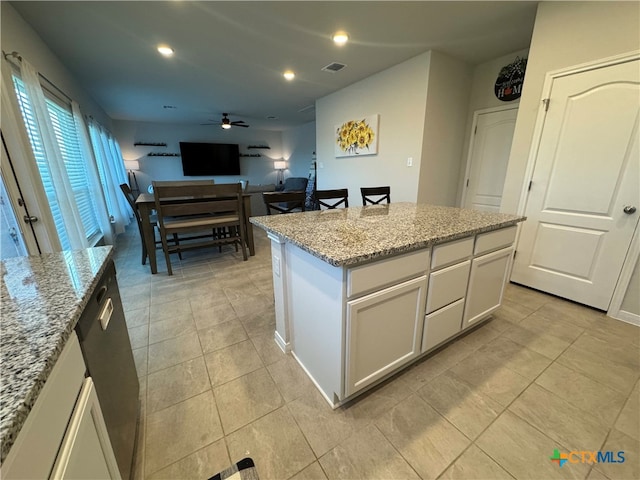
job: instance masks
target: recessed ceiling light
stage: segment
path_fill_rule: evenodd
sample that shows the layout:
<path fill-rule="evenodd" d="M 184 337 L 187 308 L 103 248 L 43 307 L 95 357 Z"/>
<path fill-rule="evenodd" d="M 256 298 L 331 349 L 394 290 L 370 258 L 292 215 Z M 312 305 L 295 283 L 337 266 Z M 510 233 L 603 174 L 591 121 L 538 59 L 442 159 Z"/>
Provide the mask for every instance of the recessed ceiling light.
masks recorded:
<path fill-rule="evenodd" d="M 157 48 L 158 52 L 162 55 L 166 57 L 170 57 L 173 56 L 174 52 L 173 48 L 170 47 L 166 45 L 159 45 Z"/>
<path fill-rule="evenodd" d="M 349 35 L 345 32 L 343 31 L 339 31 L 335 33 L 331 37 L 335 44 L 341 46 L 347 43 L 349 39 Z"/>
<path fill-rule="evenodd" d="M 284 78 L 289 81 L 293 80 L 295 78 L 295 74 L 293 71 L 289 70 L 288 70 L 283 73 Z"/>

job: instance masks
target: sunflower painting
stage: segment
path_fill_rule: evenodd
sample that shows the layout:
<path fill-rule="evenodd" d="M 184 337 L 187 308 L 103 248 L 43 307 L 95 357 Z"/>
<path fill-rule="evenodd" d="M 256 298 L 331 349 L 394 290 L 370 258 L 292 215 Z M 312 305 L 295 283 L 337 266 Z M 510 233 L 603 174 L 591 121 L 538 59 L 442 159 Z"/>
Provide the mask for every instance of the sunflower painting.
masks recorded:
<path fill-rule="evenodd" d="M 340 125 L 336 125 L 336 140 L 335 153 L 336 157 L 377 154 L 378 115 L 376 114 L 357 120 L 350 120 Z"/>

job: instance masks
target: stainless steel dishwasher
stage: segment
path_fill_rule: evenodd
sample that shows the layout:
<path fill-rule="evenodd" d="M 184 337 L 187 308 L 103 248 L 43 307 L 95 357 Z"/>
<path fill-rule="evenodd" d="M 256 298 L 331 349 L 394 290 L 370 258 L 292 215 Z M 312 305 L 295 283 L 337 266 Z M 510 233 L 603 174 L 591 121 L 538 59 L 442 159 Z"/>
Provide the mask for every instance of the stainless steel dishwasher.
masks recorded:
<path fill-rule="evenodd" d="M 92 378 L 122 479 L 127 480 L 132 477 L 131 473 L 136 444 L 139 407 L 139 385 L 116 277 L 115 265 L 111 261 L 100 280 L 76 327 L 88 373 Z"/>

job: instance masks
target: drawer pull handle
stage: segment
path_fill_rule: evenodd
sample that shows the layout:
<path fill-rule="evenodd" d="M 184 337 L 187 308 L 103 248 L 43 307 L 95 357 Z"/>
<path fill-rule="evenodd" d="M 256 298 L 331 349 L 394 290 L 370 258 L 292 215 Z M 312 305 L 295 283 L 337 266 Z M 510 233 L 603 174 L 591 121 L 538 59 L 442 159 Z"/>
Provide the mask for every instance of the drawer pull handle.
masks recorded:
<path fill-rule="evenodd" d="M 100 313 L 99 319 L 103 331 L 107 329 L 109 323 L 114 309 L 112 299 L 108 298 Z"/>

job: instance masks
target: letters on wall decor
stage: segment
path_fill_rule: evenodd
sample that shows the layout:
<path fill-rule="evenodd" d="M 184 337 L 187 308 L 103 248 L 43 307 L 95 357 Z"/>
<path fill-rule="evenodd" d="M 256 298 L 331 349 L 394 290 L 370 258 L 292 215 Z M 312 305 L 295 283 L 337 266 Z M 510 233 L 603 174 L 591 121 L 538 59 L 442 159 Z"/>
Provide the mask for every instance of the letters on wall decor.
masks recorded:
<path fill-rule="evenodd" d="M 501 68 L 497 78 L 494 89 L 496 97 L 502 101 L 512 101 L 518 99 L 521 95 L 527 62 L 527 58 L 516 57 L 515 61 Z"/>

